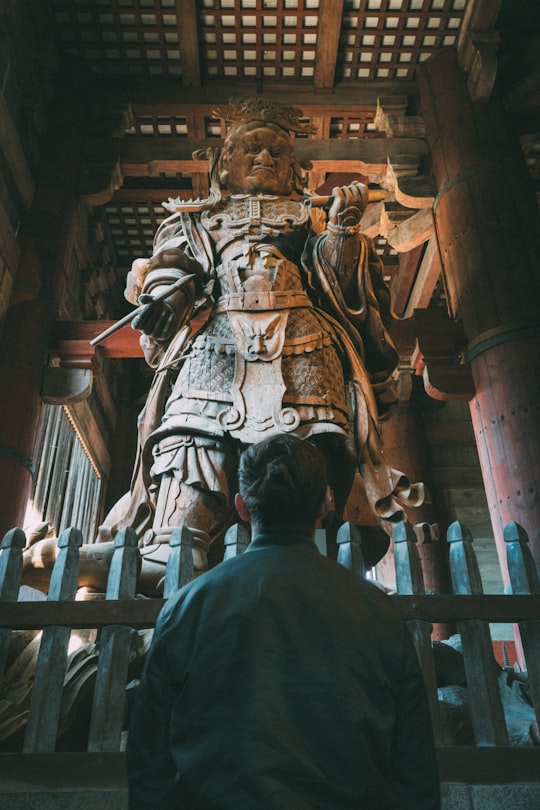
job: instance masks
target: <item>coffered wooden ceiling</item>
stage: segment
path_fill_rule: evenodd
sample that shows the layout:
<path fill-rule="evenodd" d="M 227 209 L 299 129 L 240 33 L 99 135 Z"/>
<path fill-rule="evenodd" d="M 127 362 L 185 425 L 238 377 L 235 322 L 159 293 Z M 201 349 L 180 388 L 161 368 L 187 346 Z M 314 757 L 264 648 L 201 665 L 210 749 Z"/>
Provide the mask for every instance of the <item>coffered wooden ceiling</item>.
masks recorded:
<path fill-rule="evenodd" d="M 538 106 L 530 97 L 540 93 L 537 46 L 538 0 L 352 0 L 49 0 L 51 31 L 62 55 L 85 68 L 92 78 L 96 119 L 109 117 L 113 123 L 105 134 L 98 125 L 86 144 L 85 169 L 80 191 L 84 202 L 101 209 L 114 246 L 116 265 L 123 271 L 135 257 L 151 253 L 153 235 L 165 212 L 160 203 L 170 195 L 186 198 L 207 193 L 206 164 L 191 159 L 192 150 L 224 138 L 224 124 L 213 111 L 233 98 L 262 94 L 299 106 L 317 128 L 316 135 L 298 140 L 297 151 L 312 160 L 311 188 L 328 190 L 351 179 L 361 179 L 384 192 L 385 198 L 370 206 L 365 217 L 365 228 L 376 240 L 398 314 L 411 314 L 414 308 L 444 304 L 431 217 L 434 190 L 429 179 L 429 154 L 418 109 L 415 70 L 441 48 L 456 48 L 462 65 L 469 74 L 470 92 L 481 100 L 499 86 L 519 130 L 533 180 L 540 181 L 540 128 Z"/>
<path fill-rule="evenodd" d="M 86 60 L 96 73 L 123 73 L 179 78 L 186 86 L 217 79 L 281 79 L 289 81 L 307 80 L 316 87 L 333 87 L 336 79 L 369 80 L 412 80 L 416 66 L 441 47 L 455 46 L 463 23 L 467 0 L 292 0 L 113 0 L 53 0 L 52 5 L 60 39 L 65 46 Z"/>

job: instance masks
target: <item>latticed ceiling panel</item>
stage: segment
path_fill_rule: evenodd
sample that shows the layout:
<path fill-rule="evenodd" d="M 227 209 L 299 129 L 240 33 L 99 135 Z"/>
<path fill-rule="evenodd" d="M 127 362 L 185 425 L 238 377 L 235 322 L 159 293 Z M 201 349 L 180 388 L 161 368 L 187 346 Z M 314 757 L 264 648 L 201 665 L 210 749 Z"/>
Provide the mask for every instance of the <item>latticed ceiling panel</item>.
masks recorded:
<path fill-rule="evenodd" d="M 203 0 L 199 3 L 200 13 L 199 20 L 203 50 L 202 58 L 203 72 L 208 78 L 234 78 L 312 80 L 314 75 L 319 19 L 319 0 Z"/>
<path fill-rule="evenodd" d="M 442 47 L 455 46 L 467 0 L 346 0 L 338 58 L 338 72 L 342 78 L 360 80 L 412 80 L 417 66 Z"/>
<path fill-rule="evenodd" d="M 226 122 L 212 115 L 213 108 L 209 106 L 207 115 L 199 113 L 195 116 L 189 116 L 176 113 L 174 104 L 168 105 L 167 112 L 157 112 L 153 105 L 135 104 L 132 110 L 133 123 L 126 131 L 126 137 L 150 137 L 197 140 L 216 139 L 224 139 L 226 132 Z"/>
<path fill-rule="evenodd" d="M 150 256 L 153 251 L 153 237 L 159 225 L 167 215 L 161 204 L 161 200 L 134 199 L 129 201 L 113 202 L 105 206 L 105 214 L 116 250 L 118 265 L 128 266 L 134 258 L 139 257 Z M 166 199 L 167 194 L 163 194 L 162 199 Z"/>
<path fill-rule="evenodd" d="M 329 137 L 346 139 L 371 137 L 372 138 L 385 138 L 385 133 L 377 130 L 375 126 L 375 108 L 364 112 L 360 115 L 334 117 L 330 118 Z"/>
<path fill-rule="evenodd" d="M 149 137 L 190 140 L 207 139 L 224 139 L 227 127 L 225 121 L 212 115 L 210 107 L 207 115 L 187 116 L 175 112 L 174 104 L 169 105 L 166 112 L 158 112 L 153 105 L 134 104 L 132 110 L 133 123 L 126 131 L 126 137 Z M 375 124 L 376 105 L 357 109 L 351 114 L 329 115 L 303 116 L 300 120 L 306 124 L 314 124 L 316 132 L 312 135 L 305 133 L 291 133 L 291 137 L 323 137 L 353 139 L 360 138 L 385 138 L 385 133 L 376 129 Z"/>
<path fill-rule="evenodd" d="M 319 38 L 324 36 L 324 22 L 319 13 L 319 0 L 198 0 L 195 4 L 202 80 L 284 79 L 313 83 Z M 180 45 L 184 25 L 174 0 L 51 0 L 60 42 L 66 50 L 83 59 L 93 72 L 104 74 L 131 74 L 182 78 Z M 441 47 L 455 45 L 467 0 L 345 0 L 337 65 L 337 79 L 370 80 L 411 80 L 416 66 Z"/>
<path fill-rule="evenodd" d="M 136 4 L 131 0 L 51 0 L 60 42 L 66 50 L 84 59 L 93 73 L 113 73 L 144 74 L 152 76 L 181 76 L 176 0 L 139 0 Z"/>

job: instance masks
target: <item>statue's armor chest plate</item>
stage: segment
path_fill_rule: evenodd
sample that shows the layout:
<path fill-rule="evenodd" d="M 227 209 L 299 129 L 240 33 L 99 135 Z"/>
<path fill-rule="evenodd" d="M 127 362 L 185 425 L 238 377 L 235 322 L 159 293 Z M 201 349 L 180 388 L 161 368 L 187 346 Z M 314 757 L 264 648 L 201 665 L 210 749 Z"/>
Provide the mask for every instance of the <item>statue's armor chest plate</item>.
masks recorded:
<path fill-rule="evenodd" d="M 246 198 L 232 200 L 201 216 L 201 224 L 215 243 L 217 285 L 213 315 L 201 334 L 196 337 L 167 407 L 168 415 L 196 412 L 216 420 L 218 428 L 247 443 L 257 441 L 270 431 L 292 431 L 305 421 L 332 421 L 343 425 L 346 418 L 343 374 L 333 331 L 313 306 L 303 282 L 300 258 L 308 233 L 309 214 L 303 204 L 277 198 Z"/>
<path fill-rule="evenodd" d="M 216 303 L 216 312 L 231 311 L 257 311 L 290 309 L 300 306 L 311 307 L 311 303 L 304 289 L 298 264 L 286 258 L 276 244 L 271 240 L 260 243 L 253 243 L 242 238 L 229 243 L 222 253 L 221 262 L 216 268 L 219 294 Z"/>

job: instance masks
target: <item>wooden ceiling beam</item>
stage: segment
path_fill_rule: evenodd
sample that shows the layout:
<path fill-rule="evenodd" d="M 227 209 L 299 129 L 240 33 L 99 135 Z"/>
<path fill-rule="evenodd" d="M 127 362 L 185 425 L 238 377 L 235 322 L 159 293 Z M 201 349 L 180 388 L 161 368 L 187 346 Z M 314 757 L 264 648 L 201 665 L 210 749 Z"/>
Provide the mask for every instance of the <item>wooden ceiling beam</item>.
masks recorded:
<path fill-rule="evenodd" d="M 385 236 L 388 242 L 398 253 L 410 251 L 429 240 L 433 236 L 434 230 L 433 214 L 431 209 L 425 208 L 420 210 L 395 224 L 383 205 L 380 233 Z M 403 209 L 407 213 L 408 209 Z"/>
<path fill-rule="evenodd" d="M 419 266 L 417 274 L 411 289 L 409 299 L 404 314 L 405 317 L 412 317 L 415 310 L 428 307 L 432 297 L 442 270 L 442 266 L 436 236 L 434 235 L 429 241 Z"/>
<path fill-rule="evenodd" d="M 314 72 L 314 85 L 316 89 L 331 89 L 334 85 L 344 4 L 344 0 L 319 0 L 319 21 L 316 57 Z"/>
<path fill-rule="evenodd" d="M 389 159 L 397 172 L 402 169 L 414 174 L 418 172 L 422 158 L 427 155 L 428 148 L 424 140 L 409 138 L 393 139 L 295 139 L 295 150 L 299 157 L 313 161 L 315 171 L 358 172 L 365 175 L 385 175 Z M 120 164 L 123 176 L 143 176 L 171 172 L 181 173 L 208 172 L 207 160 L 192 160 L 192 153 L 196 150 L 223 144 L 221 139 L 211 139 L 199 141 L 184 139 L 134 137 L 121 139 L 93 140 L 86 145 L 85 166 L 104 165 L 108 162 L 112 165 Z"/>
<path fill-rule="evenodd" d="M 200 87 L 184 86 L 176 79 L 157 77 L 151 79 L 130 77 L 129 81 L 123 78 L 108 76 L 105 81 L 95 77 L 96 90 L 103 102 L 128 100 L 135 105 L 165 105 L 169 110 L 177 105 L 198 108 L 204 106 L 210 109 L 228 104 L 231 99 L 259 96 L 268 96 L 294 106 L 333 109 L 348 111 L 358 105 L 376 109 L 378 99 L 383 98 L 388 109 L 388 101 L 394 99 L 398 104 L 390 104 L 392 114 L 404 113 L 410 101 L 418 96 L 417 86 L 415 81 L 402 81 L 397 88 L 395 82 L 365 80 L 360 84 L 340 81 L 329 89 L 315 89 L 311 81 L 280 81 L 263 79 L 259 81 L 244 80 L 232 81 L 218 79 L 202 83 Z"/>
<path fill-rule="evenodd" d="M 325 94 L 315 96 L 299 89 L 297 98 L 288 98 L 286 93 L 279 93 L 279 100 L 301 108 L 303 114 L 311 119 L 319 135 L 324 134 L 324 128 L 329 126 L 330 118 L 352 118 L 369 114 L 375 115 L 376 104 L 366 100 L 348 101 L 340 96 L 330 98 Z M 218 99 L 211 101 L 205 101 L 201 98 L 195 101 L 187 97 L 176 101 L 159 100 L 147 101 L 135 98 L 129 102 L 134 116 L 164 116 L 175 115 L 190 118 L 208 118 L 214 116 L 216 108 L 226 108 L 232 100 L 242 98 L 239 92 L 231 90 L 232 95 L 222 102 Z M 379 103 L 384 103 L 384 108 L 393 111 L 388 117 L 405 121 L 422 120 L 414 117 L 407 117 L 405 113 L 409 101 L 407 96 L 394 94 L 383 98 L 378 98 Z M 426 137 L 422 127 L 415 124 L 407 127 L 407 131 L 403 131 L 404 123 L 397 133 L 387 132 L 387 137 Z M 276 90 L 273 99 L 278 94 Z M 108 106 L 113 107 L 113 101 Z M 115 102 L 117 106 L 122 102 Z M 252 95 L 258 95 L 255 91 Z"/>
<path fill-rule="evenodd" d="M 401 317 L 403 314 L 407 304 L 412 286 L 417 273 L 419 264 L 423 250 L 423 245 L 419 245 L 408 252 L 399 254 L 399 267 L 391 283 L 390 289 L 391 293 L 391 301 L 393 310 Z"/>
<path fill-rule="evenodd" d="M 195 0 L 176 0 L 176 14 L 181 68 L 182 72 L 182 83 L 184 87 L 199 87 L 201 84 L 200 61 L 197 20 L 198 14 Z"/>

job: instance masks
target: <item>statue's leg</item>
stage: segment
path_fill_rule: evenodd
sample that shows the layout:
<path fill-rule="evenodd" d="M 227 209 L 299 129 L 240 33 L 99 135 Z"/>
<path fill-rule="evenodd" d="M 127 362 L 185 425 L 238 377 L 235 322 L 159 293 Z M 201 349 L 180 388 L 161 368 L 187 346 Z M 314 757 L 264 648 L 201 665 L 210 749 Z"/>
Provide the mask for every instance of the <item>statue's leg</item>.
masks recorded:
<path fill-rule="evenodd" d="M 143 562 L 140 578 L 141 589 L 147 594 L 161 590 L 167 558 L 169 540 L 174 528 L 184 525 L 193 531 L 194 537 L 193 560 L 195 572 L 202 572 L 208 568 L 207 553 L 211 543 L 225 531 L 233 520 L 238 458 L 238 444 L 221 442 L 205 437 L 192 437 L 168 456 L 167 465 L 157 462 L 153 468 L 156 491 L 156 502 L 153 526 L 143 537 L 141 547 Z"/>
<path fill-rule="evenodd" d="M 210 543 L 217 537 L 230 517 L 232 506 L 230 492 L 211 490 L 203 486 L 191 484 L 181 480 L 176 472 L 168 472 L 163 475 L 160 482 L 152 531 L 152 542 L 164 542 L 164 537 L 168 538 L 173 528 L 182 525 L 207 533 Z"/>
<path fill-rule="evenodd" d="M 333 493 L 335 521 L 338 525 L 341 523 L 344 509 L 352 487 L 357 466 L 357 462 L 355 450 L 351 440 L 347 436 L 337 433 L 321 433 L 313 436 L 310 440 L 315 445 L 324 453 L 326 462 L 329 483 Z"/>
<path fill-rule="evenodd" d="M 334 511 L 325 523 L 327 552 L 330 557 L 337 558 L 337 531 L 344 520 L 349 521 L 360 529 L 362 538 L 362 550 L 366 567 L 370 569 L 386 552 L 389 545 L 389 536 L 377 521 L 373 508 L 369 503 L 358 469 L 358 462 L 353 444 L 347 437 L 339 434 L 318 434 L 311 439 L 325 454 L 329 481 L 334 497 Z"/>

